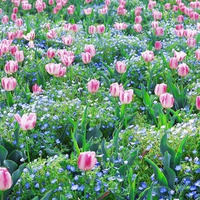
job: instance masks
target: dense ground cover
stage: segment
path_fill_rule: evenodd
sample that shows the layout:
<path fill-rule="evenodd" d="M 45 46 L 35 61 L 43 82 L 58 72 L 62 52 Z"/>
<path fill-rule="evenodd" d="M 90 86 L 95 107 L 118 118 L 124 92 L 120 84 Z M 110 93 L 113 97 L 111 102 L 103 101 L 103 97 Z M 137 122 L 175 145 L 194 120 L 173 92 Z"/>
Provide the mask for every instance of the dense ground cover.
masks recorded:
<path fill-rule="evenodd" d="M 200 33 L 200 1 L 171 0 L 167 1 L 110 0 L 48 0 L 27 1 L 19 0 L 0 1 L 0 31 L 0 76 L 1 80 L 0 111 L 0 166 L 7 168 L 12 177 L 12 187 L 3 187 L 5 178 L 0 169 L 0 191 L 3 199 L 19 199 L 23 200 L 32 199 L 99 199 L 149 199 L 200 199 L 200 124 L 199 120 L 200 100 Z"/>

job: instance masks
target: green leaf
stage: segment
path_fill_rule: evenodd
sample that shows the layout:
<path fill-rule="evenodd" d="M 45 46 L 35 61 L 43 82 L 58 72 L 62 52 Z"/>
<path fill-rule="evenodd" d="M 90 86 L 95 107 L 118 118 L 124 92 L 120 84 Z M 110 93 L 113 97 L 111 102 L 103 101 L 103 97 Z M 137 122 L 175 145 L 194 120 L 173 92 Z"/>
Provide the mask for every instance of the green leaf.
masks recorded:
<path fill-rule="evenodd" d="M 175 166 L 180 164 L 180 162 L 182 155 L 184 146 L 187 140 L 188 136 L 186 136 L 181 142 L 181 143 L 176 153 L 175 158 L 175 163 L 174 168 Z"/>
<path fill-rule="evenodd" d="M 152 196 L 153 198 L 152 191 L 153 193 L 153 188 L 154 184 L 152 183 L 148 191 L 147 196 L 147 200 L 153 200 L 153 199 Z"/>
<path fill-rule="evenodd" d="M 134 180 L 135 181 L 132 181 L 133 173 L 132 167 L 131 169 L 130 167 L 129 172 L 128 178 L 130 191 L 129 192 L 129 198 L 130 200 L 134 200 L 135 199 L 136 191 L 136 183 L 137 175 Z"/>
<path fill-rule="evenodd" d="M 3 162 L 6 158 L 8 154 L 8 152 L 1 144 L 0 146 L 0 156 L 1 154 L 0 159 L 0 166 L 4 165 L 3 164 Z"/>
<path fill-rule="evenodd" d="M 66 200 L 66 197 L 64 195 L 60 195 L 59 200 Z"/>
<path fill-rule="evenodd" d="M 116 159 L 118 155 L 118 151 L 119 139 L 119 134 L 121 130 L 122 127 L 120 127 L 120 128 L 115 130 L 114 132 L 113 145 L 114 143 L 115 153 L 115 157 Z"/>
<path fill-rule="evenodd" d="M 92 130 L 91 128 L 89 132 L 88 130 L 86 137 L 88 141 L 90 138 L 101 138 L 102 137 L 102 133 L 96 125 L 94 128 L 93 126 Z"/>
<path fill-rule="evenodd" d="M 167 177 L 168 183 L 168 187 L 171 187 L 169 188 L 174 189 L 176 175 L 174 171 L 170 168 L 166 166 L 164 168 L 163 174 L 164 172 L 166 179 Z"/>
<path fill-rule="evenodd" d="M 39 200 L 39 197 L 37 196 L 32 199 L 33 200 Z"/>
<path fill-rule="evenodd" d="M 140 150 L 137 149 L 133 151 L 126 160 L 128 161 L 128 165 L 131 166 L 132 166 L 135 159 L 138 155 L 138 151 Z"/>
<path fill-rule="evenodd" d="M 142 94 L 141 90 L 135 88 L 134 90 L 134 94 L 139 98 L 142 99 Z"/>
<path fill-rule="evenodd" d="M 8 156 L 7 159 L 14 161 L 17 165 L 20 165 L 21 163 L 21 161 L 20 161 L 23 157 L 23 153 L 22 152 L 18 150 L 16 150 L 12 151 Z"/>
<path fill-rule="evenodd" d="M 123 164 L 124 165 L 120 166 L 119 171 L 120 175 L 124 177 L 126 176 L 127 172 L 126 173 L 127 169 L 127 165 Z"/>
<path fill-rule="evenodd" d="M 11 160 L 4 160 L 3 164 L 9 171 L 11 175 L 18 167 L 18 165 L 14 162 Z"/>
<path fill-rule="evenodd" d="M 106 67 L 110 74 L 110 77 L 113 78 L 114 76 L 114 71 L 110 66 L 103 62 L 102 62 L 105 67 Z"/>
<path fill-rule="evenodd" d="M 154 162 L 147 158 L 144 159 L 150 164 L 153 169 L 155 174 L 156 174 L 157 179 L 160 185 L 164 186 L 168 186 L 168 182 L 165 176 L 160 170 L 156 164 Z"/>
<path fill-rule="evenodd" d="M 104 138 L 102 139 L 101 148 L 103 156 L 103 161 L 106 162 L 107 162 L 107 158 L 109 158 L 108 154 L 105 148 L 105 139 Z"/>
<path fill-rule="evenodd" d="M 47 154 L 47 155 L 52 156 L 58 155 L 58 153 L 48 148 L 45 148 L 45 150 Z"/>
<path fill-rule="evenodd" d="M 103 72 L 99 71 L 98 74 L 103 77 L 106 83 L 106 86 L 109 88 L 111 84 L 110 81 L 110 80 Z"/>
<path fill-rule="evenodd" d="M 44 197 L 40 199 L 42 200 L 49 200 L 51 196 L 52 192 L 52 190 L 48 190 L 50 191 L 46 192 L 44 196 L 42 196 Z"/>
<path fill-rule="evenodd" d="M 14 134 L 16 143 L 18 146 L 19 136 L 19 131 L 20 127 L 18 123 L 15 123 L 15 127 Z"/>
<path fill-rule="evenodd" d="M 163 158 L 163 162 L 162 162 L 164 167 L 170 167 L 170 165 L 171 155 L 166 151 Z"/>
<path fill-rule="evenodd" d="M 149 95 L 146 91 L 143 85 L 142 86 L 142 94 L 143 102 L 146 107 L 151 107 L 152 105 L 152 103 Z"/>

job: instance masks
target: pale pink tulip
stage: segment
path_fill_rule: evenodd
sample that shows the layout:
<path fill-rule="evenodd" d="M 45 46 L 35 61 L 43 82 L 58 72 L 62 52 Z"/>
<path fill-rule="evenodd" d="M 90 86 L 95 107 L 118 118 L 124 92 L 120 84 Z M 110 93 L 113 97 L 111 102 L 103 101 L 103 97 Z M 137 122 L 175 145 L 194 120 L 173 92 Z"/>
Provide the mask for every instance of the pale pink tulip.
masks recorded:
<path fill-rule="evenodd" d="M 55 50 L 50 48 L 47 50 L 47 57 L 49 58 L 53 58 L 55 55 Z"/>
<path fill-rule="evenodd" d="M 110 86 L 110 94 L 115 97 L 118 97 L 121 90 L 122 91 L 123 91 L 123 87 L 121 83 L 120 85 L 117 83 L 112 83 Z"/>
<path fill-rule="evenodd" d="M 16 51 L 15 56 L 16 61 L 19 62 L 23 62 L 24 60 L 24 55 L 23 51 Z"/>
<path fill-rule="evenodd" d="M 61 77 L 65 75 L 66 71 L 66 67 L 62 67 L 62 64 L 61 63 L 57 64 L 53 63 L 48 63 L 50 64 L 45 65 L 45 68 L 47 72 L 51 75 L 53 75 L 57 77 Z"/>
<path fill-rule="evenodd" d="M 98 80 L 94 79 L 93 79 L 89 81 L 87 85 L 88 91 L 88 92 L 93 93 L 94 93 L 98 92 L 100 84 L 100 82 Z"/>
<path fill-rule="evenodd" d="M 101 25 L 97 25 L 96 30 L 97 33 L 101 34 L 105 31 L 105 27 L 102 23 Z"/>
<path fill-rule="evenodd" d="M 139 33 L 140 32 L 142 31 L 142 25 L 140 24 L 134 24 L 134 26 L 133 27 L 135 31 Z"/>
<path fill-rule="evenodd" d="M 168 108 L 172 108 L 174 103 L 174 99 L 173 95 L 172 95 L 169 93 L 163 93 L 165 94 L 161 94 L 159 99 L 161 104 L 162 104 L 162 107 L 167 109 Z"/>
<path fill-rule="evenodd" d="M 4 90 L 8 91 L 12 91 L 16 88 L 17 84 L 17 82 L 15 78 L 11 77 L 7 78 L 9 77 L 5 77 L 1 79 L 2 86 Z"/>
<path fill-rule="evenodd" d="M 89 34 L 95 34 L 96 32 L 96 27 L 93 25 L 92 25 L 88 27 L 88 30 Z"/>
<path fill-rule="evenodd" d="M 90 53 L 93 58 L 96 54 L 95 46 L 92 44 L 87 45 L 87 43 L 84 48 L 85 53 L 86 52 L 89 52 Z"/>
<path fill-rule="evenodd" d="M 2 167 L 0 167 L 0 191 L 4 191 L 9 189 L 10 188 L 11 188 L 13 183 L 11 175 L 7 169 L 8 168 Z"/>
<path fill-rule="evenodd" d="M 178 68 L 178 75 L 182 77 L 187 76 L 187 75 L 189 72 L 189 67 L 184 63 L 183 63 L 179 65 Z"/>
<path fill-rule="evenodd" d="M 65 37 L 62 37 L 62 40 L 65 45 L 70 46 L 73 44 L 73 37 L 70 35 L 69 35 Z"/>
<path fill-rule="evenodd" d="M 185 58 L 187 54 L 184 52 L 180 52 L 174 51 L 174 56 L 178 61 L 179 62 L 183 61 Z"/>
<path fill-rule="evenodd" d="M 170 57 L 170 64 L 169 62 L 170 68 L 174 69 L 178 68 L 178 61 L 176 57 L 172 57 L 171 59 Z"/>
<path fill-rule="evenodd" d="M 146 62 L 150 62 L 154 60 L 154 55 L 153 51 L 151 51 L 147 50 L 147 51 L 141 53 L 141 54 L 143 58 Z"/>
<path fill-rule="evenodd" d="M 159 84 L 157 84 L 154 90 L 154 92 L 157 96 L 161 96 L 159 95 L 166 93 L 167 87 L 167 85 L 163 83 Z"/>
<path fill-rule="evenodd" d="M 87 64 L 91 62 L 92 56 L 89 52 L 85 52 L 81 54 L 82 56 L 82 60 L 84 64 Z"/>
<path fill-rule="evenodd" d="M 133 98 L 133 90 L 131 89 L 128 90 L 120 91 L 119 96 L 120 102 L 123 104 L 128 104 L 132 102 Z"/>
<path fill-rule="evenodd" d="M 162 44 L 161 41 L 156 41 L 154 46 L 156 50 L 160 50 L 162 48 Z"/>
<path fill-rule="evenodd" d="M 5 68 L 4 68 L 6 73 L 9 74 L 15 73 L 18 69 L 18 65 L 17 61 L 16 61 L 11 60 L 7 62 L 5 66 Z"/>
<path fill-rule="evenodd" d="M 116 71 L 121 74 L 125 73 L 126 71 L 126 64 L 122 61 L 117 61 L 116 64 Z"/>
<path fill-rule="evenodd" d="M 199 60 L 200 60 L 200 49 L 197 49 L 195 52 L 196 59 Z"/>
<path fill-rule="evenodd" d="M 38 95 L 42 93 L 42 88 L 36 84 L 35 83 L 32 87 L 32 90 L 35 95 Z"/>

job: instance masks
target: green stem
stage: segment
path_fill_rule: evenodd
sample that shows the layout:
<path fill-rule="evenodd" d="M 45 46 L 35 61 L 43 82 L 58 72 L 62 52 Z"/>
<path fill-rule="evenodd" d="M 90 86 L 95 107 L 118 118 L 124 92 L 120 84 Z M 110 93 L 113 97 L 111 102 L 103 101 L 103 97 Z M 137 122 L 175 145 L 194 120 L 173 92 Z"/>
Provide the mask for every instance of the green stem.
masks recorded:
<path fill-rule="evenodd" d="M 84 194 L 84 200 L 86 200 L 86 189 L 87 181 L 86 170 L 85 172 L 85 176 L 84 179 L 85 177 L 85 181 Z"/>
<path fill-rule="evenodd" d="M 95 95 L 95 94 L 91 96 L 93 96 L 92 99 L 93 106 L 92 107 L 92 119 L 94 119 L 94 109 L 95 111 L 94 106 L 95 99 Z"/>
<path fill-rule="evenodd" d="M 25 134 L 27 134 L 26 139 L 26 148 L 28 160 L 28 164 L 31 170 L 30 159 L 29 148 L 28 143 L 28 139 L 27 141 L 28 137 L 28 132 Z"/>
<path fill-rule="evenodd" d="M 4 192 L 3 190 L 1 193 L 1 200 L 4 200 L 4 194 L 3 196 Z"/>
<path fill-rule="evenodd" d="M 121 112 L 120 119 L 121 121 L 124 117 L 126 106 L 126 104 L 122 104 L 121 107 Z"/>
<path fill-rule="evenodd" d="M 12 95 L 10 91 L 6 91 L 6 96 L 7 106 L 9 106 L 9 107 L 13 105 L 13 100 Z"/>

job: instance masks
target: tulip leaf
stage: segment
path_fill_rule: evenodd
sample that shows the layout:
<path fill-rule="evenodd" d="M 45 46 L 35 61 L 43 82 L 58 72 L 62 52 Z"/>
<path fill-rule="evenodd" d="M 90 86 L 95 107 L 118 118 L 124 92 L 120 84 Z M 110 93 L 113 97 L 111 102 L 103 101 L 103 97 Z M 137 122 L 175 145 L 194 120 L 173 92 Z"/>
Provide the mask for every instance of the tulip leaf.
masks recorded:
<path fill-rule="evenodd" d="M 165 176 L 154 162 L 147 158 L 144 159 L 150 164 L 153 169 L 155 174 L 156 174 L 157 179 L 160 184 L 160 185 L 168 187 L 166 186 L 168 186 L 168 182 Z"/>
<path fill-rule="evenodd" d="M 22 152 L 18 150 L 16 150 L 12 151 L 8 156 L 7 159 L 14 161 L 17 165 L 20 165 L 21 161 L 20 163 L 21 158 L 23 158 L 23 153 Z"/>
<path fill-rule="evenodd" d="M 0 159 L 0 166 L 4 165 L 3 164 L 3 162 L 6 158 L 8 154 L 8 152 L 1 144 L 0 146 L 0 156 L 1 154 Z"/>
<path fill-rule="evenodd" d="M 168 187 L 172 189 L 174 189 L 176 175 L 174 171 L 170 168 L 166 166 L 164 168 L 163 174 L 164 172 L 166 179 L 167 177 L 168 183 Z"/>
<path fill-rule="evenodd" d="M 186 136 L 181 142 L 181 143 L 175 155 L 175 166 L 180 164 L 180 162 L 182 155 L 184 146 L 187 140 L 188 136 Z"/>
<path fill-rule="evenodd" d="M 39 200 L 39 197 L 37 196 L 32 199 L 33 200 Z"/>
<path fill-rule="evenodd" d="M 126 160 L 128 161 L 128 165 L 131 166 L 132 166 L 134 161 L 138 154 L 138 151 L 140 150 L 137 149 L 135 150 L 131 153 L 130 154 L 128 158 Z"/>
<path fill-rule="evenodd" d="M 49 200 L 51 196 L 52 192 L 52 190 L 48 190 L 50 191 L 46 192 L 44 196 L 42 196 L 44 197 L 40 199 L 42 200 Z"/>
<path fill-rule="evenodd" d="M 133 172 L 132 168 L 130 168 L 129 173 L 129 187 L 130 189 L 129 194 L 129 198 L 130 200 L 134 200 L 135 199 L 136 191 L 136 181 L 137 175 L 134 180 L 133 182 L 132 180 Z"/>
<path fill-rule="evenodd" d="M 107 158 L 109 158 L 107 151 L 106 153 L 105 144 L 105 139 L 104 138 L 102 139 L 101 148 L 103 156 L 103 160 L 106 164 L 107 161 Z"/>
<path fill-rule="evenodd" d="M 162 163 L 164 167 L 170 167 L 170 165 L 171 155 L 166 151 L 164 155 Z"/>
<path fill-rule="evenodd" d="M 18 167 L 18 166 L 14 161 L 10 160 L 4 160 L 3 164 L 9 171 L 11 175 Z"/>
<path fill-rule="evenodd" d="M 153 200 L 153 194 L 152 196 L 153 188 L 154 184 L 152 183 L 148 191 L 147 196 L 147 200 Z"/>

